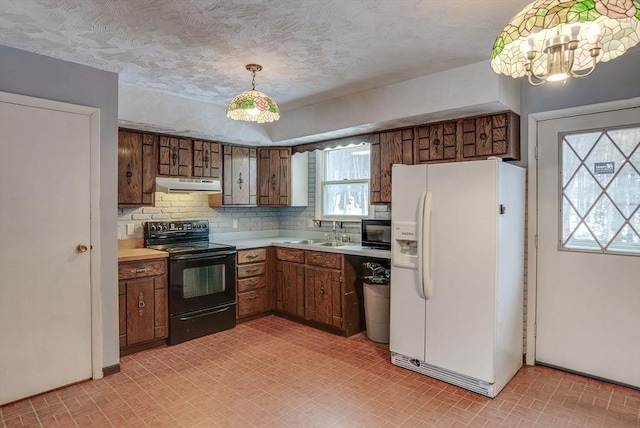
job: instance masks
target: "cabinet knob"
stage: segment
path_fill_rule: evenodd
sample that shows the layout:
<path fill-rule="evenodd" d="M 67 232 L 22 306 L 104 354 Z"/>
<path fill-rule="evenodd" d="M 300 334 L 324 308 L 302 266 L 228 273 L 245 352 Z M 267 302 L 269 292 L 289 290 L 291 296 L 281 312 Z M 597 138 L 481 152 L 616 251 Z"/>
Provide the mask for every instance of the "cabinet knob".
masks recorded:
<path fill-rule="evenodd" d="M 127 171 L 125 175 L 126 177 L 127 184 L 130 185 L 131 183 L 131 179 L 133 174 L 131 171 L 131 166 L 129 162 L 127 165 Z"/>
<path fill-rule="evenodd" d="M 177 162 L 178 158 L 178 151 L 177 147 L 174 146 L 172 150 L 172 157 L 171 155 L 173 165 L 175 166 Z"/>
<path fill-rule="evenodd" d="M 324 295 L 325 293 L 324 287 L 320 287 L 320 295 Z"/>
<path fill-rule="evenodd" d="M 479 136 L 479 137 L 481 141 L 481 146 L 484 147 L 486 145 L 487 141 L 487 134 L 484 132 L 482 132 Z"/>
<path fill-rule="evenodd" d="M 140 292 L 138 297 L 139 297 L 138 307 L 139 309 L 139 315 L 142 316 L 146 305 L 144 301 L 144 296 L 142 292 Z"/>
<path fill-rule="evenodd" d="M 84 253 L 88 251 L 88 247 L 82 244 L 78 244 L 76 248 L 76 253 Z"/>

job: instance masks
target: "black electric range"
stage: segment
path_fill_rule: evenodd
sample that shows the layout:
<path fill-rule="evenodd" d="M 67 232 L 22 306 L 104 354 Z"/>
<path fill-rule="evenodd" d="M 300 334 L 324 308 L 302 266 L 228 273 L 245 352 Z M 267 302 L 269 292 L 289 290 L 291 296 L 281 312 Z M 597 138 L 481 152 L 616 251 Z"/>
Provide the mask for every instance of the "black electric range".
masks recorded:
<path fill-rule="evenodd" d="M 172 345 L 205 335 L 232 328 L 236 325 L 236 310 L 235 265 L 236 251 L 234 246 L 209 242 L 209 220 L 187 220 L 189 221 L 144 222 L 144 235 L 145 247 L 169 252 L 168 300 L 169 308 L 169 335 L 168 344 Z"/>

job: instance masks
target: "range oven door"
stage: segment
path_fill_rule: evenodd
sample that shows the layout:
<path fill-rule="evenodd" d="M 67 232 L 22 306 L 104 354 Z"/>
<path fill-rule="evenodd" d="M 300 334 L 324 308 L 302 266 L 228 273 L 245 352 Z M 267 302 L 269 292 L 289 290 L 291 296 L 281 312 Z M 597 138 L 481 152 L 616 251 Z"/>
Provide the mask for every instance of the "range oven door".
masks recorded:
<path fill-rule="evenodd" d="M 235 285 L 235 250 L 222 253 L 211 253 L 183 254 L 171 256 L 169 266 L 169 311 L 171 316 L 182 314 L 234 303 L 236 298 Z"/>

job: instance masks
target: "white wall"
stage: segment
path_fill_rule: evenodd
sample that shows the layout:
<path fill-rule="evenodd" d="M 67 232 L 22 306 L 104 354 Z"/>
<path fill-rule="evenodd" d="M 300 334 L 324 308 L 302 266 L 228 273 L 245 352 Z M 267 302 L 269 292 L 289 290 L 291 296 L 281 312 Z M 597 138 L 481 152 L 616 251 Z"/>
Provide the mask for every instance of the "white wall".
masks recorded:
<path fill-rule="evenodd" d="M 581 79 L 571 78 L 563 87 L 560 82 L 548 83 L 535 88 L 524 81 L 522 88 L 521 130 L 521 137 L 522 145 L 521 150 L 522 156 L 521 165 L 527 165 L 528 142 L 528 114 L 589 105 L 618 100 L 634 98 L 640 96 L 640 51 L 633 54 L 627 54 L 612 61 L 603 63 L 599 63 L 592 75 Z"/>
<path fill-rule="evenodd" d="M 508 110 L 520 113 L 520 81 L 493 72 L 488 61 L 479 63 L 370 90 L 290 111 L 284 111 L 280 120 L 272 124 L 270 132 L 273 141 L 286 143 L 308 141 L 308 136 L 313 136 L 312 140 L 335 138 L 345 135 L 354 135 L 353 128 L 363 133 L 474 115 L 489 112 Z"/>
<path fill-rule="evenodd" d="M 100 187 L 91 191 L 99 192 L 101 212 L 100 219 L 100 272 L 102 312 L 103 366 L 108 367 L 119 363 L 118 320 L 117 263 L 116 215 L 117 197 L 117 133 L 118 101 L 118 75 L 116 74 L 0 45 L 0 91 L 100 108 Z M 38 197 L 33 195 L 34 209 L 47 209 L 37 205 Z M 46 191 L 46 181 L 56 177 L 43 177 L 43 191 Z M 37 174 L 37 171 L 24 170 L 29 174 Z"/>

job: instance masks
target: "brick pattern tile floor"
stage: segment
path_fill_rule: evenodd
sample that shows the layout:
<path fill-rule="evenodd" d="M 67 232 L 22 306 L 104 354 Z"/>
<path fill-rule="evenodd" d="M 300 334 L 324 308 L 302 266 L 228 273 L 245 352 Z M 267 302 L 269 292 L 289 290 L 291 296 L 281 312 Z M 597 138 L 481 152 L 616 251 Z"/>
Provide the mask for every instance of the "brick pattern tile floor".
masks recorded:
<path fill-rule="evenodd" d="M 121 359 L 121 372 L 100 380 L 84 382 L 0 407 L 0 418 L 3 427 L 303 427 L 423 427 L 640 427 L 640 391 L 582 377 L 543 367 L 524 367 L 495 399 L 489 399 L 457 387 L 391 365 L 388 346 L 373 343 L 362 337 L 343 338 L 274 316 L 270 316 L 240 325 L 233 329 L 178 345 L 139 352 Z"/>

